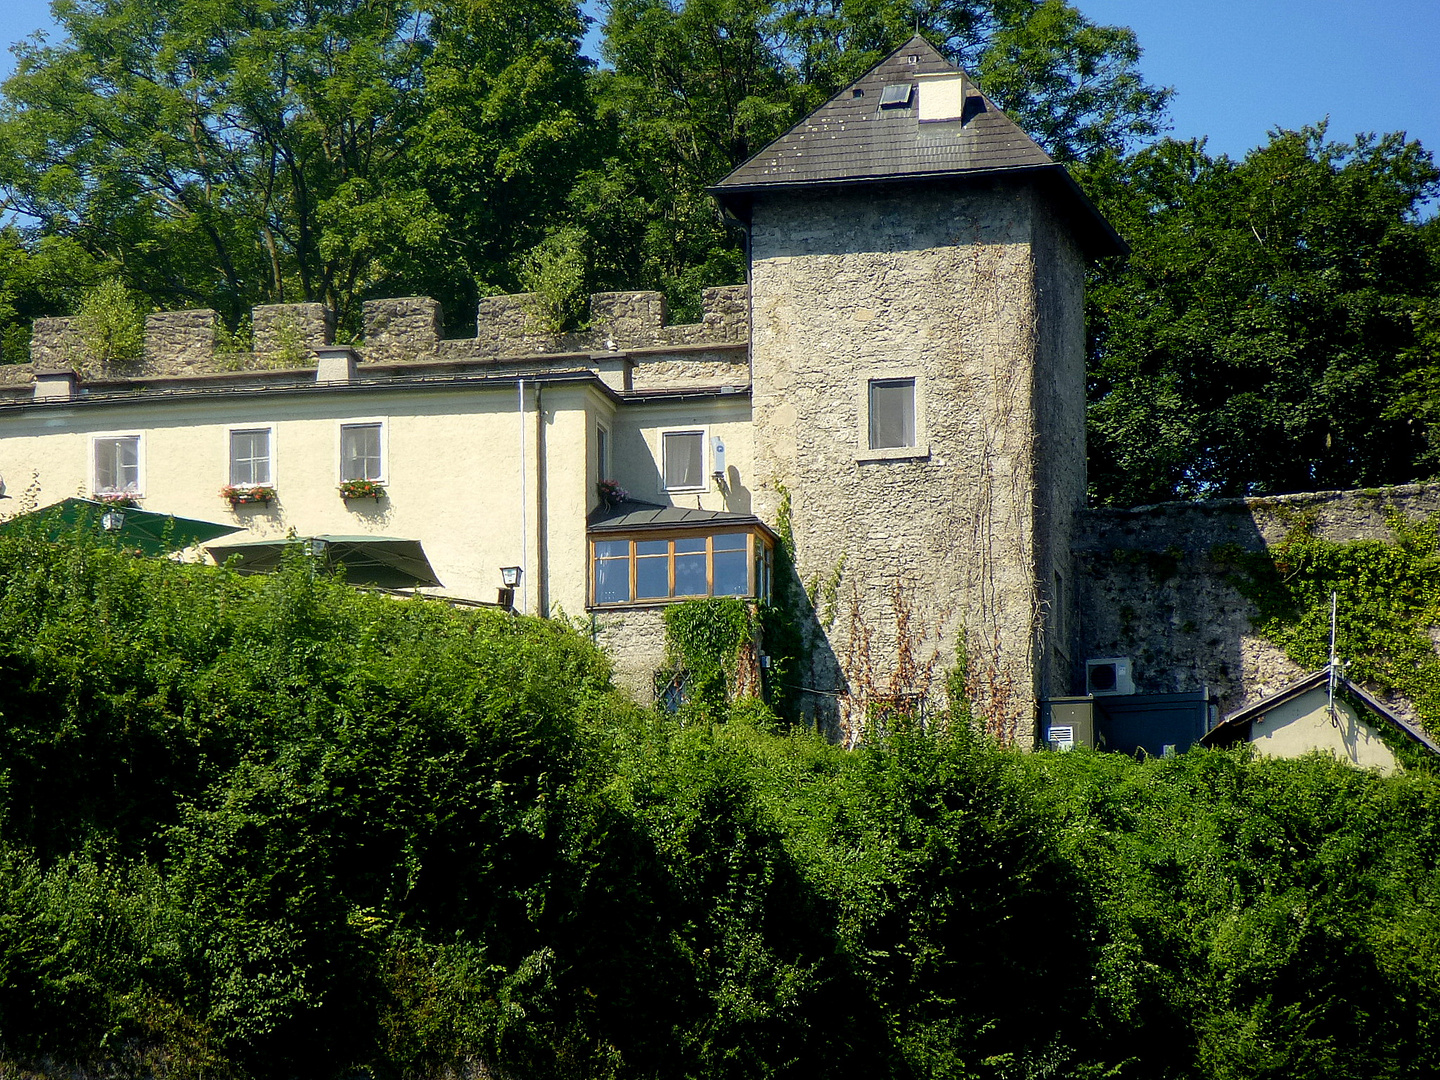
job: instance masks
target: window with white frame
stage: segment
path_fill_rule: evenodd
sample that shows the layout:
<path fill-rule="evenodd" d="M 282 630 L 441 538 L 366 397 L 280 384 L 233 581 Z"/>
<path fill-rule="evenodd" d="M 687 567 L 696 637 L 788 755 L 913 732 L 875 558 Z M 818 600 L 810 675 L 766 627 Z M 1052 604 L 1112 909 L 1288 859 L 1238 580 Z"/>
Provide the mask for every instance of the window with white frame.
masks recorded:
<path fill-rule="evenodd" d="M 703 429 L 664 431 L 661 435 L 661 450 L 664 490 L 669 491 L 702 491 L 706 489 L 705 470 L 705 450 L 706 434 Z"/>
<path fill-rule="evenodd" d="M 268 427 L 232 429 L 230 433 L 229 452 L 229 484 L 234 487 L 269 486 L 273 481 L 272 458 L 272 430 Z"/>
<path fill-rule="evenodd" d="M 97 494 L 139 494 L 142 488 L 141 475 L 140 435 L 120 435 L 95 437 L 92 444 L 93 462 L 93 491 Z"/>
<path fill-rule="evenodd" d="M 342 482 L 357 480 L 384 480 L 382 446 L 383 424 L 379 422 L 343 424 L 340 430 L 340 478 Z"/>

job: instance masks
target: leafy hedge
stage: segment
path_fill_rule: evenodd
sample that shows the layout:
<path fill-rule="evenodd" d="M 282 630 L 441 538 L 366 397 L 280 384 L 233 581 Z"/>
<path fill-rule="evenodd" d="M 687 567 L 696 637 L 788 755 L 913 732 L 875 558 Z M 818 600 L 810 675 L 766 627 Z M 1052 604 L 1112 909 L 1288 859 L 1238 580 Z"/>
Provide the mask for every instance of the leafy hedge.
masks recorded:
<path fill-rule="evenodd" d="M 740 704 L 726 723 L 683 726 L 635 707 L 611 691 L 605 658 L 559 624 L 368 595 L 315 575 L 300 557 L 268 578 L 134 558 L 104 545 L 2 537 L 0 557 L 0 1072 L 186 1077 L 399 1076 L 617 1077 L 1284 1077 L 1421 1075 L 1436 1071 L 1440 985 L 1440 788 L 1432 774 L 1382 778 L 1324 760 L 1265 762 L 1209 751 L 1146 764 L 1097 754 L 1012 756 L 968 731 L 901 730 L 850 753 L 803 732 L 777 736 L 758 702 Z"/>

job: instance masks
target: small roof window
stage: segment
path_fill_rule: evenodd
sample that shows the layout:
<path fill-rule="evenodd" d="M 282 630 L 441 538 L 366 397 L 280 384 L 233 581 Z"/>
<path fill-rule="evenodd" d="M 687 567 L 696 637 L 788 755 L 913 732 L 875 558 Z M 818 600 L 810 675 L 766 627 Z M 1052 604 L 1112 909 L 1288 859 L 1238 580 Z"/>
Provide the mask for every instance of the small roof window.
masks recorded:
<path fill-rule="evenodd" d="M 880 108 L 908 108 L 913 88 L 910 82 L 888 84 L 883 87 L 880 103 Z"/>

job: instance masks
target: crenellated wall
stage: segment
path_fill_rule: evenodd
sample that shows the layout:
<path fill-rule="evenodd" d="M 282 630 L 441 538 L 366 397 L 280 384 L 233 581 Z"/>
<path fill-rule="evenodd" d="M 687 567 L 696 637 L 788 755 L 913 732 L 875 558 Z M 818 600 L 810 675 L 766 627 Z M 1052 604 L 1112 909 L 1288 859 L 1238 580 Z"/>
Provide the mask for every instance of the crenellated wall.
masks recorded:
<path fill-rule="evenodd" d="M 699 323 L 668 325 L 664 297 L 658 292 L 609 292 L 592 295 L 587 329 L 559 335 L 545 333 L 536 320 L 533 294 L 486 297 L 479 305 L 476 337 L 444 340 L 440 303 L 426 296 L 365 301 L 362 313 L 364 340 L 355 347 L 361 364 L 518 362 L 529 356 L 570 353 L 640 352 L 631 361 L 645 372 L 636 381 L 647 386 L 748 383 L 748 363 L 724 351 L 723 347 L 744 346 L 749 340 L 749 289 L 741 284 L 704 290 L 704 317 Z M 89 354 L 73 317 L 37 319 L 32 328 L 31 365 L 24 365 L 27 383 L 34 372 L 75 371 L 85 380 L 135 377 L 179 377 L 217 372 L 313 367 L 315 351 L 334 342 L 334 313 L 319 303 L 263 305 L 252 310 L 253 352 L 226 352 L 216 346 L 222 328 L 218 313 L 207 309 L 153 313 L 146 317 L 144 359 L 123 366 L 105 367 Z"/>

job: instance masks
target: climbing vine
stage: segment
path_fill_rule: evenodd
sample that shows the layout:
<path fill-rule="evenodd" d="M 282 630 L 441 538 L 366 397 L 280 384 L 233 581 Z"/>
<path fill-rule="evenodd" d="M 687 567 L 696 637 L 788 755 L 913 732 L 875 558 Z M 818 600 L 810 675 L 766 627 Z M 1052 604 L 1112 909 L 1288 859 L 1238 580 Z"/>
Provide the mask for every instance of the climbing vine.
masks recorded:
<path fill-rule="evenodd" d="M 1394 539 L 1339 542 L 1316 537 L 1312 520 L 1296 520 L 1285 538 L 1265 553 L 1217 551 L 1216 556 L 1233 567 L 1233 583 L 1257 606 L 1256 629 L 1297 663 L 1312 670 L 1328 662 L 1331 593 L 1338 595 L 1337 653 L 1351 679 L 1401 694 L 1413 703 L 1427 730 L 1440 733 L 1440 659 L 1430 633 L 1440 624 L 1440 520 L 1433 516 L 1415 520 L 1393 510 L 1385 518 Z"/>
<path fill-rule="evenodd" d="M 685 601 L 666 607 L 663 618 L 666 632 L 667 666 L 672 674 L 683 673 L 689 705 L 712 720 L 720 715 L 741 672 L 742 655 L 753 642 L 756 629 L 750 606 L 743 600 L 731 597 L 712 597 Z"/>
<path fill-rule="evenodd" d="M 761 699 L 771 711 L 786 717 L 789 691 L 787 678 L 795 652 L 797 634 L 789 614 L 775 606 L 732 597 L 694 598 L 665 608 L 666 663 L 660 674 L 663 682 L 683 679 L 688 709 L 711 721 L 725 716 L 736 698 Z M 761 669 L 762 652 L 769 667 Z"/>

